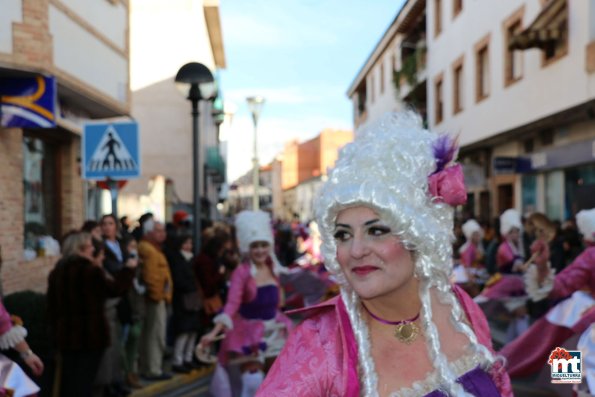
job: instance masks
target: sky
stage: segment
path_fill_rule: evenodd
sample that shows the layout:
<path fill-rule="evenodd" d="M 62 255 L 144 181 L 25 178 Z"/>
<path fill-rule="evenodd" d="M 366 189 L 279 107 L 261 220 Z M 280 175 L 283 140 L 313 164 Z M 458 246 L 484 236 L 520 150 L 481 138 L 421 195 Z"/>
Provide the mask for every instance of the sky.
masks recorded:
<path fill-rule="evenodd" d="M 353 129 L 351 104 L 346 95 L 348 88 L 403 4 L 403 0 L 220 0 L 220 11 L 227 68 L 220 72 L 221 89 L 228 108 L 234 109 L 231 128 L 224 133 L 228 143 L 228 178 L 230 183 L 251 169 L 253 138 L 253 124 L 245 99 L 249 96 L 262 95 L 266 100 L 258 124 L 258 155 L 261 165 L 268 163 L 283 150 L 284 144 L 294 138 L 302 142 L 314 137 L 325 128 Z"/>

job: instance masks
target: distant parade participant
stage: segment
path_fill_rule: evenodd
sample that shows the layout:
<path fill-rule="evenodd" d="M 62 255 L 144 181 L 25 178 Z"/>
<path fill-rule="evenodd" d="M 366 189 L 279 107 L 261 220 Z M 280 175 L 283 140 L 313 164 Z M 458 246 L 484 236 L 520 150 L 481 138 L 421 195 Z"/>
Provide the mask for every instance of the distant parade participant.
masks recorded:
<path fill-rule="evenodd" d="M 512 377 L 528 376 L 537 372 L 546 364 L 549 353 L 558 346 L 562 346 L 567 339 L 576 334 L 583 334 L 579 342 L 579 348 L 585 357 L 595 357 L 595 209 L 580 211 L 576 216 L 578 228 L 583 237 L 586 248 L 570 265 L 556 276 L 548 261 L 537 261 L 529 267 L 524 277 L 527 293 L 535 302 L 547 298 L 553 299 L 568 298 L 553 308 L 543 317 L 534 323 L 525 334 L 505 346 L 500 352 L 507 360 L 507 370 Z M 583 360 L 583 371 L 586 375 L 591 392 L 595 392 L 595 369 L 592 360 Z"/>
<path fill-rule="evenodd" d="M 201 338 L 198 348 L 199 353 L 217 339 L 220 333 L 225 333 L 218 356 L 219 362 L 210 392 L 217 397 L 225 395 L 248 397 L 253 396 L 263 379 L 265 358 L 270 356 L 271 350 L 280 351 L 285 338 L 271 340 L 266 338 L 269 333 L 274 334 L 277 328 L 291 328 L 291 321 L 280 313 L 279 308 L 282 303 L 282 292 L 275 269 L 278 264 L 272 253 L 274 243 L 269 214 L 261 211 L 243 211 L 237 215 L 235 223 L 239 248 L 245 259 L 232 273 L 227 300 L 222 312 L 214 318 L 215 328 Z"/>
<path fill-rule="evenodd" d="M 506 341 L 508 342 L 525 332 L 529 325 L 529 318 L 526 307 L 527 299 L 521 273 L 525 260 L 523 254 L 523 247 L 521 238 L 522 226 L 520 214 L 514 209 L 507 209 L 500 217 L 500 231 L 503 239 L 497 250 L 496 261 L 498 273 L 494 275 L 486 282 L 486 286 L 474 300 L 481 305 L 488 318 L 494 313 L 500 311 L 503 305 L 510 317 L 510 322 L 506 332 Z"/>

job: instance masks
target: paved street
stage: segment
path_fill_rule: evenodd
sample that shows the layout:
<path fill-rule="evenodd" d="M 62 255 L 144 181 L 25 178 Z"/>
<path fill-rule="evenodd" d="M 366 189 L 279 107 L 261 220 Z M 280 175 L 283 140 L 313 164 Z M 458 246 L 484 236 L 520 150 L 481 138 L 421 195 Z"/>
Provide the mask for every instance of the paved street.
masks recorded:
<path fill-rule="evenodd" d="M 132 393 L 130 397 L 149 397 L 153 396 L 168 397 L 208 397 L 208 386 L 211 376 L 211 369 L 207 370 L 196 370 L 188 374 L 176 375 L 170 380 L 149 384 L 143 388 Z"/>

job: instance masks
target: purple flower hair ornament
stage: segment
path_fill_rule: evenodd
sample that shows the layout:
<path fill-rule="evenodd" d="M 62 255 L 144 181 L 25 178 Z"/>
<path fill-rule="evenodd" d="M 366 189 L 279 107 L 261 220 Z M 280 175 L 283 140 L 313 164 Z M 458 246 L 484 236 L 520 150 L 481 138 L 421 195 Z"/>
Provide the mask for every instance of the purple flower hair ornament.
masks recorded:
<path fill-rule="evenodd" d="M 467 199 L 467 195 L 462 168 L 460 164 L 454 164 L 454 159 L 458 151 L 458 141 L 445 134 L 438 137 L 433 145 L 433 151 L 436 162 L 436 169 L 428 178 L 428 186 L 429 192 L 435 202 L 443 202 L 453 206 L 465 204 Z"/>

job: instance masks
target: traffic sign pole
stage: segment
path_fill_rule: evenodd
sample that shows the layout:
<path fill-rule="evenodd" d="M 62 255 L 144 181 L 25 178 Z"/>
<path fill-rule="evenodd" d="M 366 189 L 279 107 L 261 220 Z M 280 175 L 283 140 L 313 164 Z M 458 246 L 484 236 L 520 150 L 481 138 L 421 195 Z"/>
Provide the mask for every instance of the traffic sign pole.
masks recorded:
<path fill-rule="evenodd" d="M 111 195 L 112 209 L 112 213 L 117 220 L 118 218 L 118 214 L 117 203 L 119 186 L 118 185 L 118 181 L 108 178 L 107 181 L 108 187 Z"/>

